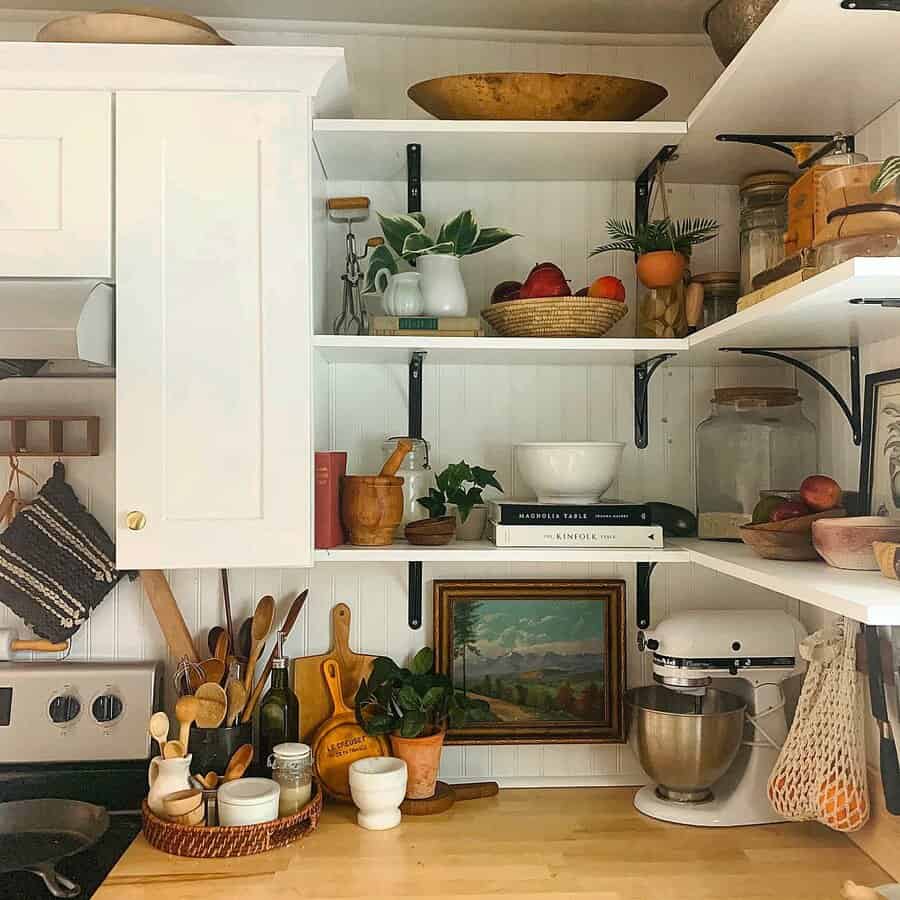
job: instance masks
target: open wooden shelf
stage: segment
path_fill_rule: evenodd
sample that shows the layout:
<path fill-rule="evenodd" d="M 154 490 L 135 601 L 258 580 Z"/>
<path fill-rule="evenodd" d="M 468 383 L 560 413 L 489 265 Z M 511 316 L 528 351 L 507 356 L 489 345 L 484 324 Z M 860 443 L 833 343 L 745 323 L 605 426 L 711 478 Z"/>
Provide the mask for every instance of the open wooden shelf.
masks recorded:
<path fill-rule="evenodd" d="M 93 457 L 100 454 L 99 417 L 95 416 L 6 416 L 0 415 L 0 423 L 6 424 L 9 429 L 8 447 L 0 449 L 0 454 L 21 457 L 47 458 L 64 457 Z M 74 449 L 66 445 L 66 431 L 75 423 L 82 426 L 83 439 L 77 442 L 81 445 Z M 40 447 L 35 446 L 33 428 L 29 437 L 30 426 L 38 424 L 46 426 L 47 437 L 46 446 Z"/>
<path fill-rule="evenodd" d="M 314 122 L 314 140 L 328 180 L 403 180 L 406 176 L 406 144 L 422 143 L 422 177 L 424 181 L 492 181 L 635 180 L 663 144 L 675 144 L 687 134 L 685 122 L 638 121 L 634 122 L 558 122 L 320 119 Z"/>

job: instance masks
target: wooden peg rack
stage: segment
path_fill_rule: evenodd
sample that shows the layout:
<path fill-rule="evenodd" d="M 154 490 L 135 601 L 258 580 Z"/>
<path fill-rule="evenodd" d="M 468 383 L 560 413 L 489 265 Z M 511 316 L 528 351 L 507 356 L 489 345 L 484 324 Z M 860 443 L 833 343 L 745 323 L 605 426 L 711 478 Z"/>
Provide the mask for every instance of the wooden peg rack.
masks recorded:
<path fill-rule="evenodd" d="M 9 440 L 7 449 L 0 450 L 3 455 L 14 455 L 20 457 L 90 457 L 99 455 L 99 416 L 0 416 L 0 421 L 9 424 Z M 69 423 L 84 423 L 86 437 L 85 444 L 78 449 L 67 449 L 64 443 L 65 426 Z M 49 446 L 43 449 L 34 449 L 29 446 L 29 426 L 33 423 L 47 423 L 49 430 Z"/>

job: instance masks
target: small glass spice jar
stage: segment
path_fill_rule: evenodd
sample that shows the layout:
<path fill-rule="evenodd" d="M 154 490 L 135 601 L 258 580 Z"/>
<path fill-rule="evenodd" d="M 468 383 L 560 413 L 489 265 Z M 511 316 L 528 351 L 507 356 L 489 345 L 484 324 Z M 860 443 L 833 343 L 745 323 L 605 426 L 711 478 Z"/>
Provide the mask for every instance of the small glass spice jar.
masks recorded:
<path fill-rule="evenodd" d="M 692 281 L 703 285 L 704 293 L 702 327 L 707 327 L 728 317 L 737 311 L 737 303 L 740 293 L 740 273 L 734 272 L 712 272 L 693 276 Z"/>
<path fill-rule="evenodd" d="M 280 785 L 278 818 L 294 815 L 308 804 L 312 796 L 312 780 L 311 751 L 308 745 L 300 743 L 282 743 L 275 746 L 267 764 L 272 770 L 272 779 Z"/>

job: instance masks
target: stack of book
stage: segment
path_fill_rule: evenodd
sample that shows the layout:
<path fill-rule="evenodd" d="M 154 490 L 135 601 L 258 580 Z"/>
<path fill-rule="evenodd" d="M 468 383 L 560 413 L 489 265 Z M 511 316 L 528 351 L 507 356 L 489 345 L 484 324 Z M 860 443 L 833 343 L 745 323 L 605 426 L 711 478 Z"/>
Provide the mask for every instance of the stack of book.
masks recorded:
<path fill-rule="evenodd" d="M 431 336 L 454 337 L 483 337 L 484 333 L 481 321 L 478 317 L 443 318 L 423 316 L 396 317 L 384 316 L 375 316 L 372 325 L 372 334 L 376 336 Z"/>
<path fill-rule="evenodd" d="M 645 504 L 606 501 L 588 505 L 565 505 L 541 503 L 535 500 L 497 500 L 488 503 L 488 538 L 499 547 L 516 547 L 647 548 L 660 548 L 664 547 L 662 526 L 652 524 L 649 507 Z"/>

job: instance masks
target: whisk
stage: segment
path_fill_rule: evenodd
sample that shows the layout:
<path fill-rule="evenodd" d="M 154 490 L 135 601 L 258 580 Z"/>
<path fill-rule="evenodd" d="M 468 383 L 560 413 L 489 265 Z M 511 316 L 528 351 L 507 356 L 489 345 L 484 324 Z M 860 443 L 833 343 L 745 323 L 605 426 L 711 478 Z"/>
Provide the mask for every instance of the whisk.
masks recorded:
<path fill-rule="evenodd" d="M 353 224 L 365 221 L 369 218 L 369 197 L 347 197 L 343 198 L 330 198 L 327 202 L 328 215 L 331 221 L 347 225 L 345 271 L 341 278 L 343 283 L 342 310 L 333 322 L 334 334 L 359 335 L 368 334 L 369 328 L 368 314 L 361 301 L 360 282 L 363 276 L 360 263 L 367 255 L 369 250 L 384 243 L 382 238 L 374 237 L 367 239 L 365 251 L 360 256 L 357 250 L 356 238 L 353 232 Z"/>

